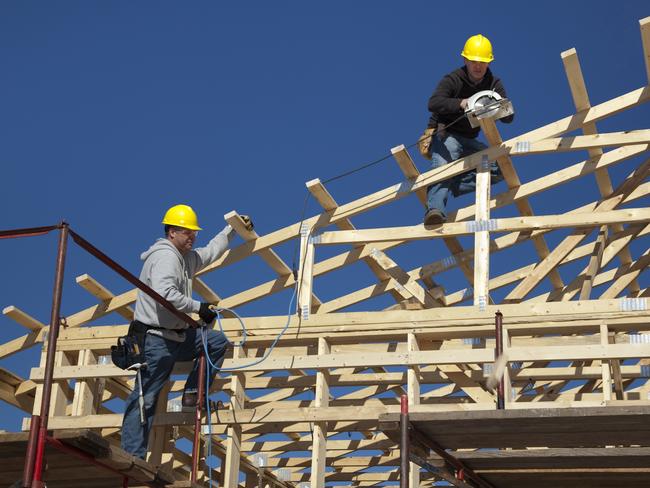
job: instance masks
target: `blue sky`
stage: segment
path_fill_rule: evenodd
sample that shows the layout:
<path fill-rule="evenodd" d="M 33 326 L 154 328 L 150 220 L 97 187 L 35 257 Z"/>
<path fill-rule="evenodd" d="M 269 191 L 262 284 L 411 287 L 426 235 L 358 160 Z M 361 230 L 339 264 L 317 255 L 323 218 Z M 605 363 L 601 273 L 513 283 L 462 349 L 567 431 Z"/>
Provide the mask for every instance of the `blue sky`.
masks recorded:
<path fill-rule="evenodd" d="M 139 254 L 161 233 L 160 221 L 166 208 L 179 202 L 194 206 L 205 230 L 198 238 L 202 243 L 223 226 L 223 215 L 233 209 L 252 216 L 261 235 L 299 220 L 307 181 L 317 177 L 323 180 L 388 154 L 391 147 L 414 142 L 427 122 L 426 100 L 442 75 L 461 65 L 460 51 L 467 36 L 481 32 L 493 41 L 496 59 L 491 68 L 503 81 L 517 111 L 514 124 L 499 126 L 504 140 L 573 113 L 573 104 L 559 53 L 576 47 L 593 105 L 647 84 L 637 20 L 650 15 L 646 1 L 510 2 L 464 2 L 463 12 L 441 7 L 439 2 L 317 2 L 17 1 L 0 2 L 0 58 L 2 62 L 0 119 L 2 180 L 2 229 L 48 225 L 65 218 L 74 229 L 137 275 L 140 268 Z M 47 323 L 51 301 L 56 235 L 0 242 L 3 279 L 0 291 L 2 306 L 15 305 Z M 88 272 L 117 294 L 131 287 L 70 243 L 62 313 L 69 314 L 96 302 L 73 282 L 77 275 Z M 389 161 L 327 186 L 340 204 L 401 181 L 401 174 L 393 161 Z M 211 275 L 208 283 L 224 297 L 270 279 L 273 274 L 256 259 Z M 353 220 L 359 228 L 420 223 L 423 211 L 413 195 L 375 215 L 371 213 Z M 584 154 L 555 159 L 538 157 L 514 162 L 523 181 L 584 159 Z M 646 105 L 598 126 L 601 131 L 647 128 L 650 113 Z M 241 309 L 247 315 L 282 314 L 290 297 L 286 294 Z M 442 247 L 413 247 L 432 256 L 390 254 L 407 268 L 444 257 Z M 328 300 L 357 287 L 334 273 L 316 291 Z M 35 351 L 1 360 L 0 365 L 26 377 L 36 361 Z M 556 213 L 576 194 L 555 199 L 535 199 L 536 213 Z M 25 332 L 10 320 L 0 316 L 0 341 L 11 340 Z M 17 430 L 20 413 L 4 404 L 0 428 Z M 291 264 L 292 244 L 278 250 Z M 584 183 L 584 195 L 591 195 L 596 187 L 591 180 Z M 412 152 L 421 171 L 429 165 Z M 308 212 L 312 216 L 319 208 L 311 201 Z M 451 201 L 451 209 L 469 200 Z"/>

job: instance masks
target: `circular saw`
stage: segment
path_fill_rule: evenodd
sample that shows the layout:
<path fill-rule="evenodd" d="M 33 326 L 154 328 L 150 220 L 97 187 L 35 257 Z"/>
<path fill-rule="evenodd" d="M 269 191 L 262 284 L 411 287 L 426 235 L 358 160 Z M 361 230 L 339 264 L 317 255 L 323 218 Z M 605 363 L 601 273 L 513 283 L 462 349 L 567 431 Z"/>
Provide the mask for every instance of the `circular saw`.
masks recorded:
<path fill-rule="evenodd" d="M 478 120 L 490 118 L 496 120 L 513 114 L 514 110 L 512 104 L 509 99 L 501 97 L 496 91 L 490 90 L 483 90 L 473 95 L 468 99 L 466 113 L 468 119 L 472 127 L 478 127 L 480 124 Z"/>

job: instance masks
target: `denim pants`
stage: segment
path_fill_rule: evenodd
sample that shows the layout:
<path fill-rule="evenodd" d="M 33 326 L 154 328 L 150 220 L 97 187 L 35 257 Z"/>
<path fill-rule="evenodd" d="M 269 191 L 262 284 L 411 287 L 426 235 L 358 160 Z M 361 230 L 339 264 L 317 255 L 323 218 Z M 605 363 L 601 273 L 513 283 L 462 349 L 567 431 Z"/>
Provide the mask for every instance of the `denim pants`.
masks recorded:
<path fill-rule="evenodd" d="M 485 144 L 475 138 L 468 138 L 457 135 L 447 134 L 443 136 L 437 134 L 433 137 L 432 146 L 432 169 L 434 169 L 487 148 Z M 434 209 L 440 210 L 446 219 L 446 207 L 449 191 L 456 197 L 476 190 L 476 171 L 472 170 L 434 184 L 427 188 L 427 210 Z M 491 185 L 504 179 L 496 162 L 491 162 Z"/>
<path fill-rule="evenodd" d="M 144 402 L 144 409 L 146 422 L 144 426 L 140 424 L 139 395 L 139 388 L 137 384 L 137 378 L 133 390 L 126 401 L 125 413 L 123 418 L 121 444 L 122 449 L 137 457 L 144 459 L 146 455 L 148 440 L 159 395 L 161 390 L 169 378 L 176 361 L 189 361 L 197 358 L 203 349 L 202 337 L 198 329 L 187 329 L 185 342 L 181 343 L 165 339 L 156 335 L 149 334 L 145 336 L 145 357 L 147 368 L 141 371 Z M 209 357 L 214 364 L 220 367 L 223 362 L 225 354 L 229 344 L 222 332 L 206 328 Z M 194 361 L 194 366 L 186 382 L 185 391 L 196 391 L 198 376 L 198 361 Z M 208 381 L 211 385 L 217 372 L 212 370 Z"/>

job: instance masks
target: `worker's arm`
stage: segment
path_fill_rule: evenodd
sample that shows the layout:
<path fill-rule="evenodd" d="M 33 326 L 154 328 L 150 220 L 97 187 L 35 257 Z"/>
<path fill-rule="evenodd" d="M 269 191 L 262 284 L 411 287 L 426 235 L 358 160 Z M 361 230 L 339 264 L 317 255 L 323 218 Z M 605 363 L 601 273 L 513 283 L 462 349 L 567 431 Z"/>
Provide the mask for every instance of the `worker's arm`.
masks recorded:
<path fill-rule="evenodd" d="M 440 82 L 431 96 L 428 103 L 428 110 L 433 113 L 442 114 L 457 114 L 459 115 L 463 113 L 461 106 L 461 99 L 454 96 L 457 92 L 457 88 L 454 83 L 453 79 L 447 74 Z"/>
<path fill-rule="evenodd" d="M 184 313 L 198 312 L 200 308 L 200 302 L 191 298 L 186 296 L 180 289 L 181 283 L 181 277 L 183 273 L 182 267 L 177 255 L 172 250 L 162 250 L 155 253 L 149 258 L 154 260 L 151 267 L 150 286 L 159 294 L 168 301 L 178 310 Z"/>
<path fill-rule="evenodd" d="M 504 98 L 508 98 L 504 87 L 500 79 L 497 78 L 494 84 L 494 86 L 493 90 L 495 91 Z M 504 123 L 511 123 L 514 119 L 514 113 L 506 117 L 504 117 L 500 119 L 499 120 Z"/>
<path fill-rule="evenodd" d="M 232 239 L 235 233 L 230 225 L 226 225 L 223 230 L 216 235 L 205 247 L 197 248 L 193 251 L 190 257 L 191 274 L 193 274 L 217 260 L 228 248 L 230 240 Z"/>

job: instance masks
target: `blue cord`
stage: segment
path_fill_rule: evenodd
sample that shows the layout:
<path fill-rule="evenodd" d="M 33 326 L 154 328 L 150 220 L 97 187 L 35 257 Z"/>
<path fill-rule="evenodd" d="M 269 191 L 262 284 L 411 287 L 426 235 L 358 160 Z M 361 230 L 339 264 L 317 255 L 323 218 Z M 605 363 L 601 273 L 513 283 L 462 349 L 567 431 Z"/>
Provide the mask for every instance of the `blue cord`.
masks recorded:
<path fill-rule="evenodd" d="M 204 328 L 200 329 L 205 358 L 207 366 L 205 392 L 206 410 L 208 422 L 208 444 L 206 456 L 206 464 L 212 453 L 211 445 L 212 441 L 212 430 L 209 394 L 211 370 L 222 371 L 235 371 L 259 364 L 267 358 L 273 350 L 278 342 L 289 326 L 291 321 L 293 305 L 297 291 L 297 282 L 289 304 L 287 316 L 287 323 L 275 339 L 263 357 L 256 361 L 240 367 L 228 368 L 220 368 L 213 363 L 210 358 L 207 339 L 207 334 Z M 246 341 L 247 333 L 243 320 L 239 315 L 230 309 L 222 308 L 217 309 L 217 319 L 220 330 L 226 339 L 232 346 L 239 347 L 243 347 Z M 237 344 L 229 340 L 225 334 L 220 319 L 220 311 L 227 310 L 234 314 L 239 321 L 242 327 L 243 335 L 242 341 Z M 212 470 L 208 464 L 209 480 L 209 486 L 212 486 Z"/>
<path fill-rule="evenodd" d="M 207 340 L 207 336 L 202 328 L 201 331 L 206 359 L 209 366 L 216 370 L 223 372 L 224 371 L 236 371 L 259 364 L 265 360 L 271 353 L 280 339 L 289 327 L 291 321 L 293 304 L 297 293 L 297 284 L 296 282 L 289 305 L 289 309 L 287 315 L 287 322 L 284 327 L 275 339 L 265 354 L 259 359 L 251 363 L 239 367 L 227 368 L 219 367 L 212 363 L 208 353 Z M 242 319 L 238 316 L 238 318 L 243 325 Z M 243 339 L 241 344 L 246 343 Z M 221 330 L 223 334 L 223 329 L 221 329 Z M 232 344 L 234 343 L 228 341 Z M 220 321 L 219 324 L 221 326 Z"/>
<path fill-rule="evenodd" d="M 216 308 L 215 311 L 217 313 L 216 317 L 219 328 L 222 333 L 230 345 L 234 347 L 242 347 L 245 345 L 247 336 L 247 330 L 244 323 L 242 318 L 233 310 L 226 308 Z M 220 319 L 222 311 L 228 311 L 234 315 L 238 320 L 241 326 L 243 335 L 242 334 L 242 339 L 239 343 L 235 343 L 229 340 L 225 333 Z"/>

